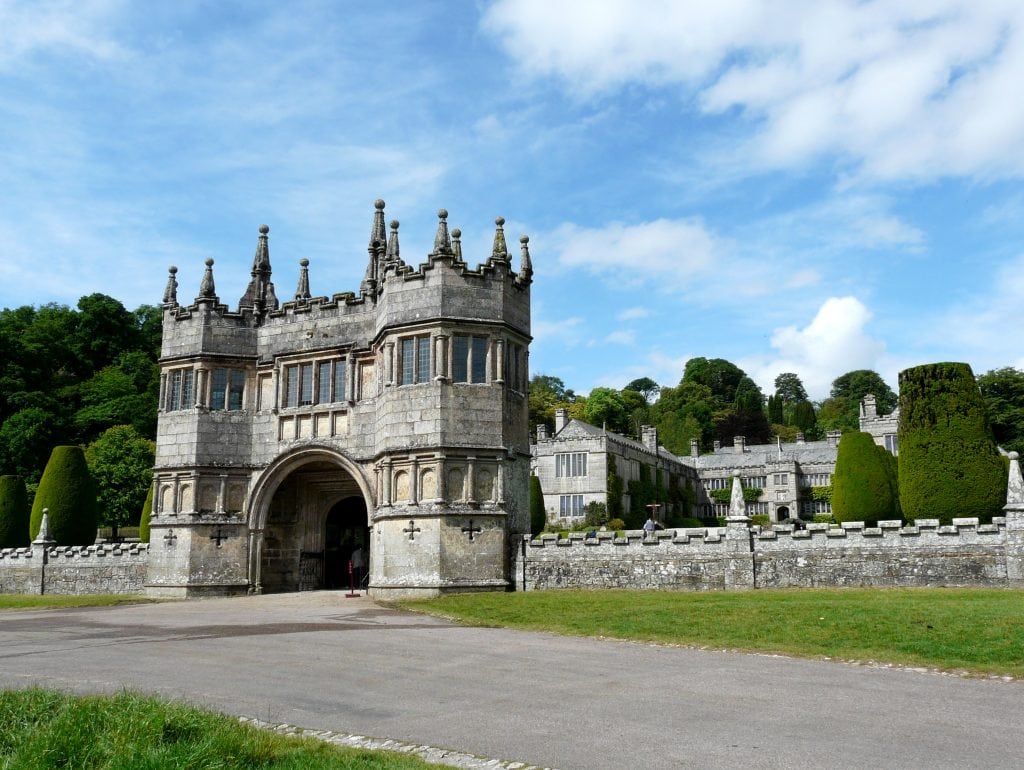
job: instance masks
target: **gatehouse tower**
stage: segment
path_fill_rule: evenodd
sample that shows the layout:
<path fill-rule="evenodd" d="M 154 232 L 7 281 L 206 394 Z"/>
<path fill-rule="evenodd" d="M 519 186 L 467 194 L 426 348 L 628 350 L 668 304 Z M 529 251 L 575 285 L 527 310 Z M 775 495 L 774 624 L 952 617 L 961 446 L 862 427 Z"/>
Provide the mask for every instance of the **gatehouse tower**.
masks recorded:
<path fill-rule="evenodd" d="M 521 237 L 518 270 L 507 249 L 502 218 L 497 218 L 491 255 L 474 268 L 463 259 L 459 229 L 449 230 L 446 211 L 441 209 L 433 249 L 419 265 L 405 262 L 400 254 L 398 221 L 385 226 L 384 201 L 375 202 L 366 269 L 359 291 L 312 297 L 308 261 L 300 260 L 295 295 L 282 301 L 272 279 L 268 226 L 260 226 L 249 284 L 234 311 L 221 302 L 216 290 L 212 259 L 208 259 L 196 298 L 188 305 L 178 303 L 178 270 L 171 266 L 164 298 L 161 383 L 147 590 L 151 595 L 184 597 L 349 587 L 349 570 L 376 597 L 430 596 L 453 591 L 504 590 L 508 585 L 510 544 L 528 529 L 529 454 L 527 395 L 532 269 L 527 236 Z"/>

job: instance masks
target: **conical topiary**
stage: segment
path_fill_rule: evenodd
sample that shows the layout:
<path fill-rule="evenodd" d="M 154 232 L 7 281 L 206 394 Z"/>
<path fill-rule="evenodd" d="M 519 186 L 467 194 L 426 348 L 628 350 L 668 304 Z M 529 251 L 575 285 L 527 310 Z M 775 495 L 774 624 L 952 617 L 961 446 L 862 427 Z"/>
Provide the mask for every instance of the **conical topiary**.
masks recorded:
<path fill-rule="evenodd" d="M 139 538 L 141 542 L 148 543 L 150 535 L 150 519 L 152 510 L 153 494 L 153 487 L 152 483 L 149 487 L 140 518 L 139 525 Z"/>
<path fill-rule="evenodd" d="M 870 435 L 862 432 L 849 432 L 842 435 L 838 447 L 836 466 L 832 487 L 831 504 L 834 520 L 838 522 L 862 521 L 869 526 L 875 526 L 879 519 L 890 519 L 896 514 L 895 492 L 887 465 Z"/>
<path fill-rule="evenodd" d="M 30 512 L 24 480 L 20 476 L 12 475 L 2 475 L 0 479 L 0 548 L 27 547 L 30 543 L 29 530 Z"/>
<path fill-rule="evenodd" d="M 59 545 L 89 545 L 95 542 L 98 520 L 95 486 L 87 466 L 83 450 L 77 446 L 59 446 L 54 448 L 41 478 L 32 508 L 30 528 L 30 537 L 35 538 L 39 531 L 44 508 L 49 510 L 50 537 Z"/>
<path fill-rule="evenodd" d="M 1000 515 L 1005 498 L 1005 471 L 989 429 L 984 402 L 970 366 L 964 363 L 935 363 L 911 368 L 899 373 L 900 413 L 898 433 L 899 456 L 898 461 L 899 491 L 903 514 L 909 522 L 921 518 L 938 519 L 944 524 L 950 524 L 953 517 L 976 517 L 987 523 L 993 515 Z"/>
<path fill-rule="evenodd" d="M 531 533 L 534 535 L 540 534 L 543 530 L 546 524 L 546 514 L 541 484 L 538 477 L 531 475 L 530 480 L 530 486 L 529 499 L 530 511 Z"/>

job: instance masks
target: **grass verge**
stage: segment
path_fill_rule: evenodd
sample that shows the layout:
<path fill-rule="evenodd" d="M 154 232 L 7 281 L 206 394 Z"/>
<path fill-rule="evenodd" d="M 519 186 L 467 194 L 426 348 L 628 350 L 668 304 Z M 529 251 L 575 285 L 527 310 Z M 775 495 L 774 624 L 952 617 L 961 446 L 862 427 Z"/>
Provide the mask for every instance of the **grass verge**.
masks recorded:
<path fill-rule="evenodd" d="M 0 692 L 0 766 L 30 770 L 48 770 L 52 768 L 89 768 L 93 770 L 180 770 L 224 770 L 262 768 L 277 770 L 297 770 L 311 768 L 357 768 L 361 770 L 418 770 L 441 767 L 404 754 L 345 748 L 310 739 L 291 738 L 241 724 L 235 719 L 194 707 L 128 693 L 112 696 L 77 697 L 49 690 L 33 689 L 29 690 Z"/>
<path fill-rule="evenodd" d="M 142 603 L 154 601 L 143 596 L 135 595 L 89 595 L 75 596 L 53 595 L 28 595 L 0 594 L 0 610 L 60 608 L 103 606 L 111 606 L 121 604 Z"/>
<path fill-rule="evenodd" d="M 698 593 L 627 591 L 550 591 L 451 595 L 431 600 L 400 602 L 403 608 L 439 615 L 472 625 L 510 628 L 701 647 L 880 662 L 1024 678 L 1024 591 L 987 589 L 888 589 L 796 590 Z"/>

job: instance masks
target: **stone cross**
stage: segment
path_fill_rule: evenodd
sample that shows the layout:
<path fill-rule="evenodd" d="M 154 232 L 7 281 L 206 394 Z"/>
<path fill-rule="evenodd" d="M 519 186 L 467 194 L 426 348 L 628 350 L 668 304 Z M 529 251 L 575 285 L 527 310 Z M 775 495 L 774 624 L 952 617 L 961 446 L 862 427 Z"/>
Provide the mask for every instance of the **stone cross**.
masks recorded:
<path fill-rule="evenodd" d="M 420 528 L 415 526 L 414 520 L 410 519 L 408 528 L 403 528 L 403 533 L 408 533 L 408 540 L 414 540 L 415 533 L 421 532 Z"/>
<path fill-rule="evenodd" d="M 229 536 L 223 534 L 221 529 L 219 526 L 215 535 L 211 535 L 208 539 L 215 540 L 217 548 L 221 548 L 223 540 L 229 539 Z"/>
<path fill-rule="evenodd" d="M 178 536 L 174 534 L 173 529 L 168 529 L 168 530 L 163 539 L 167 547 L 174 547 Z"/>
<path fill-rule="evenodd" d="M 462 527 L 461 530 L 464 533 L 468 533 L 470 542 L 474 540 L 474 534 L 483 531 L 478 527 L 474 527 L 472 518 L 471 520 L 470 518 L 468 527 Z"/>

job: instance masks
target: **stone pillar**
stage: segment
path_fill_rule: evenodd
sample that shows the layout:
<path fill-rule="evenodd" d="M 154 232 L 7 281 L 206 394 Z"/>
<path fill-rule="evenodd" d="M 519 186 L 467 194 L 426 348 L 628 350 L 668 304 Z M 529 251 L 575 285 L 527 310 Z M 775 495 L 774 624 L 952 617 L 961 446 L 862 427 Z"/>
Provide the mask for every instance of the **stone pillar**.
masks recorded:
<path fill-rule="evenodd" d="M 384 361 L 385 371 L 384 384 L 386 388 L 395 384 L 395 361 L 394 352 L 395 346 L 394 342 L 388 342 L 385 346 Z"/>
<path fill-rule="evenodd" d="M 167 375 L 161 372 L 159 384 L 158 408 L 158 412 L 165 412 L 165 406 L 167 382 Z"/>
<path fill-rule="evenodd" d="M 434 339 L 435 346 L 434 363 L 435 372 L 434 379 L 437 381 L 446 381 L 448 378 L 447 352 L 448 354 L 448 337 L 445 335 L 437 335 Z"/>
<path fill-rule="evenodd" d="M 418 458 L 412 458 L 410 485 L 410 503 L 413 505 L 418 505 L 420 500 L 420 492 L 419 463 Z"/>
<path fill-rule="evenodd" d="M 1007 491 L 1007 502 L 1004 508 L 1006 523 L 1006 549 L 1007 577 L 1010 588 L 1024 588 L 1024 479 L 1022 479 L 1018 453 L 1012 451 L 1009 455 L 1010 461 L 1009 477 Z"/>
<path fill-rule="evenodd" d="M 467 473 L 465 482 L 466 486 L 465 499 L 471 505 L 476 502 L 475 491 L 475 458 L 470 456 L 467 460 Z"/>
<path fill-rule="evenodd" d="M 494 342 L 495 363 L 494 370 L 494 383 L 504 383 L 504 340 L 499 339 Z"/>
<path fill-rule="evenodd" d="M 392 463 L 389 457 L 384 463 L 383 474 L 383 493 L 382 506 L 391 506 L 392 502 Z"/>
<path fill-rule="evenodd" d="M 725 538 L 726 542 L 725 586 L 727 590 L 745 590 L 755 588 L 754 559 L 752 544 L 752 538 L 739 476 L 734 476 Z"/>
<path fill-rule="evenodd" d="M 220 474 L 219 479 L 219 484 L 217 501 L 216 506 L 216 513 L 221 514 L 225 513 L 226 508 L 227 482 L 228 478 L 227 474 Z"/>
<path fill-rule="evenodd" d="M 357 398 L 356 387 L 357 380 L 356 379 L 358 365 L 355 356 L 350 353 L 346 359 L 346 386 L 347 390 L 346 395 L 346 399 L 349 405 L 354 404 Z"/>
<path fill-rule="evenodd" d="M 39 588 L 34 593 L 42 596 L 45 592 L 45 574 L 48 561 L 48 550 L 57 543 L 50 537 L 49 530 L 48 508 L 44 508 L 39 531 L 37 536 L 31 544 L 33 567 L 38 569 L 36 584 Z"/>

